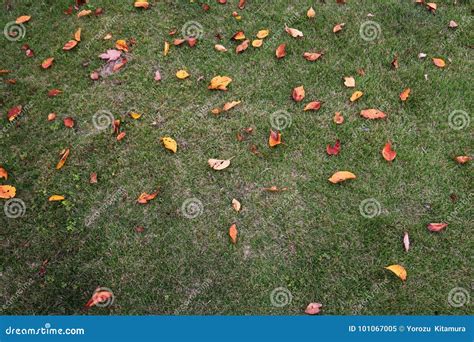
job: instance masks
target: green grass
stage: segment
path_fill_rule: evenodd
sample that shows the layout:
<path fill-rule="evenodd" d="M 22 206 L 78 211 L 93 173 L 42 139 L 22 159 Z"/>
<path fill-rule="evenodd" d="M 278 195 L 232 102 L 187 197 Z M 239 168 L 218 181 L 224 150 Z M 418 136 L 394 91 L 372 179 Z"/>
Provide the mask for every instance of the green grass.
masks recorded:
<path fill-rule="evenodd" d="M 23 14 L 32 15 L 24 40 L 12 43 L 3 37 L 0 68 L 14 71 L 2 78 L 17 78 L 17 85 L 3 85 L 0 149 L 0 164 L 10 172 L 8 180 L 0 183 L 14 185 L 27 208 L 24 216 L 12 220 L 0 213 L 2 244 L 0 294 L 5 305 L 2 314 L 77 314 L 97 286 L 112 288 L 115 298 L 113 306 L 87 311 L 94 314 L 301 314 L 309 302 L 323 302 L 324 314 L 474 314 L 472 303 L 458 308 L 448 305 L 448 293 L 453 287 L 463 287 L 472 295 L 473 271 L 472 164 L 457 166 L 452 157 L 473 154 L 472 124 L 456 131 L 448 125 L 448 116 L 456 109 L 472 115 L 473 99 L 472 81 L 473 7 L 468 1 L 440 1 L 435 15 L 409 1 L 349 0 L 343 7 L 334 2 L 249 0 L 239 22 L 231 14 L 237 8 L 235 0 L 224 6 L 210 0 L 211 10 L 205 13 L 195 1 L 158 1 L 148 12 L 132 8 L 133 1 L 91 0 L 92 5 L 105 8 L 103 16 L 79 18 L 62 14 L 72 0 L 14 1 L 11 10 L 0 13 L 2 26 Z M 89 80 L 90 72 L 104 64 L 97 56 L 120 39 L 136 38 L 130 61 L 122 71 L 96 82 Z M 173 27 L 179 31 L 189 20 L 201 23 L 204 35 L 195 48 L 173 46 L 168 57 L 162 55 L 163 45 Z M 282 131 L 284 144 L 270 150 L 267 145 L 271 114 L 280 109 L 291 113 L 292 125 Z M 98 110 L 108 110 L 123 121 L 126 138 L 118 143 L 110 130 L 97 131 L 91 120 Z M 261 29 L 272 30 L 262 47 L 236 55 L 230 37 L 241 28 L 250 39 Z M 190 220 L 181 214 L 182 203 L 191 197 L 201 200 L 204 210 L 199 217 Z M 359 37 L 360 25 L 369 19 L 378 22 L 382 33 L 371 43 Z M 371 197 L 381 204 L 381 215 L 367 219 L 359 213 L 360 202 Z M 271 305 L 271 291 L 282 286 L 292 293 L 292 302 L 282 308 Z M 234 78 L 227 92 L 212 92 L 206 88 L 211 78 L 220 74 Z M 358 115 L 361 109 L 376 107 L 389 114 L 386 121 L 367 121 Z M 349 170 L 357 174 L 357 180 L 335 185 L 326 181 L 336 170 Z M 348 100 L 354 90 L 343 87 L 342 77 L 352 75 L 364 96 L 353 105 Z M 230 168 L 216 173 L 206 165 L 209 158 L 233 158 Z M 19 103 L 30 108 L 12 125 L 8 124 L 6 111 Z M 83 31 L 82 40 L 74 50 L 65 53 L 61 49 L 79 26 Z M 404 284 L 383 267 L 401 263 L 408 271 L 408 279 Z M 391 165 L 382 158 L 380 150 L 389 139 L 399 155 Z M 161 187 L 160 195 L 146 206 L 135 203 L 139 194 Z M 209 110 L 239 98 L 243 104 L 217 117 Z M 173 136 L 179 145 L 177 154 L 168 153 L 159 141 L 162 136 Z M 302 104 L 291 101 L 291 89 L 304 84 L 307 96 Z M 338 139 L 342 142 L 341 155 L 328 158 L 324 147 Z M 71 154 L 63 170 L 54 170 L 62 148 L 71 147 Z M 427 232 L 426 223 L 447 221 L 450 227 L 438 234 Z M 325 51 L 323 58 L 311 64 L 301 57 L 304 51 Z M 236 140 L 237 131 L 251 125 L 256 131 L 244 143 Z M 312 100 L 325 101 L 320 112 L 303 112 L 304 104 Z M 239 242 L 232 246 L 226 233 L 233 222 L 239 227 Z M 303 30 L 305 37 L 297 40 L 283 32 L 284 24 Z M 287 43 L 287 57 L 276 60 L 274 50 L 280 43 Z M 229 52 L 220 54 L 213 49 L 218 32 Z M 404 252 L 401 239 L 406 230 L 412 239 L 411 251 Z M 50 55 L 57 59 L 50 70 L 41 70 L 39 64 Z M 65 116 L 75 117 L 77 127 L 72 131 L 61 124 Z M 446 59 L 447 67 L 439 70 L 431 63 L 431 56 Z M 284 193 L 269 193 L 261 190 L 272 185 L 290 188 Z M 37 55 L 28 59 L 19 47 L 27 42 Z M 180 82 L 173 74 L 184 67 L 192 76 Z M 408 86 L 413 92 L 405 104 L 397 96 Z M 331 120 L 339 110 L 347 121 L 337 127 Z M 53 193 L 67 196 L 65 203 L 47 202 Z M 52 87 L 65 91 L 54 99 L 45 96 Z M 244 208 L 238 214 L 229 203 L 236 197 Z M 131 120 L 127 114 L 132 109 L 144 114 L 140 120 Z M 89 227 L 84 223 L 98 209 L 101 215 Z M 335 36 L 331 27 L 344 21 L 345 29 Z M 89 185 L 90 172 L 98 172 L 99 184 Z M 392 71 L 390 63 L 397 53 L 401 68 Z M 305 13 L 313 5 L 317 18 L 309 21 Z M 164 78 L 159 84 L 152 79 L 157 67 Z M 42 261 L 49 260 L 43 278 L 38 275 Z M 57 112 L 58 118 L 53 124 L 46 119 L 49 112 Z M 248 150 L 254 143 L 263 155 L 257 157 Z M 450 19 L 460 24 L 457 30 L 448 29 Z M 109 42 L 101 39 L 109 31 L 114 37 Z M 146 229 L 142 234 L 133 230 L 138 224 Z M 421 51 L 429 56 L 422 61 L 417 56 Z M 356 73 L 359 68 L 366 70 L 364 78 Z"/>

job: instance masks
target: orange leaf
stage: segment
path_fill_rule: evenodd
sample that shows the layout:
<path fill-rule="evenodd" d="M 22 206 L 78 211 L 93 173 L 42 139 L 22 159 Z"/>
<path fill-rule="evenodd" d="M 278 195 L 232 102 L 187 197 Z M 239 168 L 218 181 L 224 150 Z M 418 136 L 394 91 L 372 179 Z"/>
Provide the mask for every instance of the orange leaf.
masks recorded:
<path fill-rule="evenodd" d="M 304 86 L 300 86 L 295 88 L 294 87 L 292 94 L 292 98 L 293 96 L 294 101 L 299 102 L 303 100 L 305 96 L 305 93 Z"/>
<path fill-rule="evenodd" d="M 93 12 L 90 10 L 84 10 L 80 11 L 77 15 L 77 18 L 79 18 L 90 15 Z"/>
<path fill-rule="evenodd" d="M 49 113 L 47 118 L 49 122 L 50 121 L 54 121 L 56 118 L 56 113 L 52 113 L 54 112 L 50 113 Z"/>
<path fill-rule="evenodd" d="M 151 194 L 149 194 L 145 192 L 142 193 L 137 200 L 137 202 L 141 204 L 145 204 L 157 197 L 157 196 L 159 193 L 159 188 L 157 191 Z"/>
<path fill-rule="evenodd" d="M 121 50 L 127 52 L 129 51 L 129 48 L 125 40 L 117 40 L 115 46 L 118 50 Z"/>
<path fill-rule="evenodd" d="M 63 119 L 63 121 L 64 125 L 68 128 L 73 128 L 75 124 L 74 119 L 71 117 L 67 117 Z"/>
<path fill-rule="evenodd" d="M 315 111 L 319 110 L 321 106 L 321 102 L 319 101 L 312 101 L 305 106 L 304 111 L 308 111 L 311 110 Z"/>
<path fill-rule="evenodd" d="M 427 226 L 428 230 L 432 231 L 433 232 L 438 232 L 446 228 L 449 225 L 446 223 L 429 223 Z"/>
<path fill-rule="evenodd" d="M 367 110 L 362 110 L 360 113 L 361 116 L 368 119 L 382 119 L 386 117 L 386 114 L 381 111 L 377 109 L 365 109 Z"/>
<path fill-rule="evenodd" d="M 31 18 L 31 16 L 25 15 L 18 17 L 15 22 L 17 24 L 22 24 L 28 22 Z"/>
<path fill-rule="evenodd" d="M 53 195 L 49 197 L 48 201 L 52 202 L 57 201 L 62 201 L 66 198 L 64 196 L 60 195 Z"/>
<path fill-rule="evenodd" d="M 233 35 L 231 39 L 236 40 L 245 40 L 245 35 L 243 31 L 239 31 Z"/>
<path fill-rule="evenodd" d="M 3 178 L 8 179 L 8 172 L 2 167 L 0 167 L 0 179 Z"/>
<path fill-rule="evenodd" d="M 62 91 L 58 89 L 53 89 L 49 91 L 48 94 L 49 97 L 54 97 L 62 93 Z"/>
<path fill-rule="evenodd" d="M 89 308 L 101 303 L 108 302 L 112 297 L 113 299 L 113 295 L 110 291 L 106 290 L 101 290 L 99 287 L 94 293 L 92 297 L 85 305 L 86 308 Z"/>
<path fill-rule="evenodd" d="M 351 179 L 355 179 L 356 177 L 356 175 L 348 171 L 339 171 L 335 173 L 329 178 L 329 180 L 330 182 L 334 184 L 345 181 Z"/>
<path fill-rule="evenodd" d="M 400 96 L 401 101 L 406 101 L 408 98 L 410 94 L 411 90 L 410 88 L 406 88 L 400 95 Z"/>
<path fill-rule="evenodd" d="M 228 102 L 224 104 L 223 109 L 223 111 L 227 111 L 231 109 L 241 103 L 241 101 L 231 101 L 233 102 Z"/>
<path fill-rule="evenodd" d="M 262 190 L 270 192 L 278 192 L 287 191 L 288 189 L 287 187 L 279 188 L 276 186 L 270 186 L 272 187 L 264 188 Z"/>
<path fill-rule="evenodd" d="M 269 147 L 273 147 L 278 145 L 282 143 L 281 138 L 281 133 L 277 131 L 270 130 L 269 141 L 268 140 Z"/>
<path fill-rule="evenodd" d="M 309 52 L 305 52 L 303 55 L 304 58 L 308 61 L 315 61 L 320 58 L 323 54 L 324 53 Z"/>
<path fill-rule="evenodd" d="M 13 107 L 9 110 L 7 114 L 7 118 L 10 122 L 14 120 L 21 114 L 22 110 L 22 106 L 20 105 Z"/>
<path fill-rule="evenodd" d="M 16 188 L 12 186 L 8 185 L 0 185 L 0 198 L 3 199 L 7 199 L 14 198 L 16 195 Z"/>
<path fill-rule="evenodd" d="M 141 8 L 148 9 L 149 7 L 149 5 L 148 1 L 135 1 L 134 6 L 136 8 Z"/>
<path fill-rule="evenodd" d="M 41 67 L 44 69 L 49 69 L 47 68 L 51 67 L 52 63 L 53 63 L 54 59 L 55 58 L 51 57 L 46 59 L 42 62 Z"/>
<path fill-rule="evenodd" d="M 388 270 L 389 270 L 395 274 L 397 276 L 403 281 L 405 281 L 407 278 L 407 274 L 406 270 L 403 266 L 399 265 L 391 265 L 384 268 Z"/>
<path fill-rule="evenodd" d="M 215 76 L 211 81 L 209 87 L 208 85 L 208 89 L 215 90 L 221 90 L 226 91 L 227 89 L 227 87 L 232 80 L 230 77 L 224 76 Z"/>
<path fill-rule="evenodd" d="M 124 132 L 119 133 L 116 138 L 117 141 L 121 141 L 126 135 L 126 132 L 122 131 Z"/>
<path fill-rule="evenodd" d="M 81 31 L 82 31 L 80 27 L 75 33 L 74 35 L 74 39 L 78 42 L 82 41 L 81 40 Z"/>
<path fill-rule="evenodd" d="M 229 235 L 233 244 L 236 244 L 237 242 L 238 231 L 236 225 L 237 224 L 232 224 L 229 229 Z"/>
<path fill-rule="evenodd" d="M 437 7 L 437 4 L 435 3 L 428 3 L 426 4 L 428 9 L 429 10 L 433 12 L 436 11 Z"/>
<path fill-rule="evenodd" d="M 344 122 L 344 118 L 340 112 L 336 112 L 333 119 L 334 123 L 338 124 L 342 124 Z"/>
<path fill-rule="evenodd" d="M 285 25 L 285 31 L 290 35 L 295 38 L 302 37 L 303 37 L 303 33 L 300 31 L 296 29 L 292 28 L 290 28 Z"/>
<path fill-rule="evenodd" d="M 446 65 L 445 61 L 443 59 L 437 58 L 432 58 L 432 60 L 435 66 L 437 66 L 439 68 L 444 68 Z"/>
<path fill-rule="evenodd" d="M 78 42 L 75 40 L 70 40 L 63 46 L 63 50 L 66 51 L 68 51 L 72 49 L 76 46 Z"/>
<path fill-rule="evenodd" d="M 459 156 L 455 157 L 456 162 L 460 164 L 464 164 L 472 160 L 472 157 L 468 156 Z"/>
<path fill-rule="evenodd" d="M 337 33 L 341 31 L 342 31 L 342 30 L 345 25 L 344 23 L 340 23 L 342 24 L 338 24 L 333 27 L 333 33 Z"/>
<path fill-rule="evenodd" d="M 242 52 L 246 50 L 248 47 L 250 42 L 251 41 L 247 39 L 245 40 L 240 44 L 236 47 L 236 52 L 237 54 Z"/>
<path fill-rule="evenodd" d="M 56 166 L 57 171 L 58 170 L 61 169 L 64 165 L 70 153 L 70 149 L 69 148 L 62 151 L 61 154 L 60 160 Z"/>
<path fill-rule="evenodd" d="M 280 59 L 286 56 L 286 44 L 282 43 L 284 44 L 279 45 L 277 48 L 275 53 L 277 58 Z"/>
<path fill-rule="evenodd" d="M 392 150 L 391 143 L 389 142 L 387 142 L 384 147 L 382 151 L 382 154 L 385 160 L 389 161 L 393 161 L 395 158 L 397 154 L 396 151 Z"/>
<path fill-rule="evenodd" d="M 363 96 L 363 92 L 359 91 L 355 91 L 352 95 L 350 99 L 351 102 L 355 102 L 356 101 Z"/>

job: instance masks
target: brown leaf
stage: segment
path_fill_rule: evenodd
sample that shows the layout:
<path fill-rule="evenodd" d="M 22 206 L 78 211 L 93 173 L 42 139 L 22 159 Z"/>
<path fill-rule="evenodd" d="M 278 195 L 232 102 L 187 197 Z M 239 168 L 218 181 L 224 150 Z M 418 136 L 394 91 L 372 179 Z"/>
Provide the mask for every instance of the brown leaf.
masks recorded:
<path fill-rule="evenodd" d="M 282 143 L 281 138 L 281 133 L 277 131 L 270 130 L 269 140 L 268 141 L 269 147 L 274 147 Z"/>
<path fill-rule="evenodd" d="M 72 49 L 76 46 L 78 42 L 75 40 L 70 40 L 63 46 L 63 50 L 66 51 L 68 51 Z"/>
<path fill-rule="evenodd" d="M 248 48 L 250 42 L 251 41 L 247 39 L 245 40 L 240 44 L 236 47 L 236 53 L 238 54 L 244 51 Z"/>
<path fill-rule="evenodd" d="M 308 61 L 315 61 L 319 59 L 323 54 L 324 53 L 310 52 L 305 52 L 303 55 L 304 58 Z"/>
<path fill-rule="evenodd" d="M 11 122 L 13 121 L 21 114 L 22 110 L 23 107 L 20 105 L 13 107 L 8 111 L 7 115 L 7 119 Z"/>
<path fill-rule="evenodd" d="M 279 45 L 276 50 L 275 53 L 277 58 L 280 59 L 286 56 L 286 44 L 282 43 L 284 44 Z"/>
<path fill-rule="evenodd" d="M 61 156 L 59 161 L 56 167 L 57 170 L 61 169 L 64 165 L 70 153 L 70 149 L 68 148 L 61 152 Z"/>
<path fill-rule="evenodd" d="M 222 170 L 226 168 L 230 165 L 231 161 L 229 160 L 210 159 L 208 161 L 209 166 L 213 169 L 216 170 Z"/>
<path fill-rule="evenodd" d="M 90 175 L 89 183 L 91 184 L 95 184 L 98 183 L 97 174 L 98 173 L 92 172 Z"/>
<path fill-rule="evenodd" d="M 137 202 L 140 204 L 145 204 L 152 200 L 156 198 L 159 193 L 160 190 L 158 188 L 156 191 L 151 194 L 144 192 L 138 197 Z"/>
<path fill-rule="evenodd" d="M 299 102 L 303 100 L 305 96 L 305 93 L 304 86 L 300 86 L 295 88 L 294 87 L 292 94 L 292 98 L 293 96 L 294 101 Z"/>

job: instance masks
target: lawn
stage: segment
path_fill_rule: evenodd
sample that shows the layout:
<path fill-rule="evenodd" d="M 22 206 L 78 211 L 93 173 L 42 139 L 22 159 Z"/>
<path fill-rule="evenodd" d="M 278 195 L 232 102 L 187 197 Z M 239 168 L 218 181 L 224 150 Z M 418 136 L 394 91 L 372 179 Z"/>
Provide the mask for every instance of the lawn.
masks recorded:
<path fill-rule="evenodd" d="M 3 74 L 0 127 L 0 164 L 9 174 L 0 184 L 16 187 L 17 212 L 0 212 L 2 314 L 251 314 L 302 315 L 309 302 L 319 302 L 325 315 L 378 314 L 473 314 L 472 296 L 473 278 L 472 162 L 457 164 L 455 156 L 472 156 L 473 62 L 474 30 L 471 1 L 435 0 L 438 9 L 434 12 L 409 0 L 347 0 L 345 5 L 332 0 L 249 0 L 242 11 L 236 1 L 152 1 L 148 10 L 133 7 L 134 1 L 89 0 L 90 9 L 103 8 L 103 15 L 79 17 L 63 13 L 73 0 L 6 1 L 0 22 L 3 28 L 23 14 L 32 18 L 22 26 L 24 37 L 2 36 L 0 69 L 12 71 Z M 94 81 L 89 76 L 107 63 L 97 56 L 114 47 L 120 38 L 130 45 L 125 66 Z M 237 55 L 233 35 L 241 30 L 252 43 L 260 29 L 271 31 L 259 49 L 252 46 Z M 98 286 L 113 291 L 113 303 L 83 309 Z M 232 77 L 227 91 L 209 90 L 210 80 L 217 75 Z M 199 35 L 196 46 L 173 46 L 174 39 L 183 38 L 183 31 Z M 358 178 L 335 184 L 327 181 L 337 171 L 351 171 Z M 373 107 L 386 113 L 386 119 L 367 120 L 358 113 Z M 231 159 L 230 167 L 219 171 L 209 168 L 208 159 Z M 385 161 L 380 151 L 389 140 L 398 156 L 391 162 Z M 268 142 L 271 128 L 281 130 L 283 144 L 270 148 Z M 384 267 L 401 264 L 409 275 L 404 282 Z M 81 41 L 70 52 L 61 49 L 81 27 Z M 210 111 L 234 100 L 243 101 L 231 110 L 215 115 Z M 292 99 L 293 88 L 303 85 L 307 96 L 299 103 Z M 176 154 L 163 147 L 162 137 L 172 137 L 178 145 Z M 146 204 L 137 203 L 138 196 L 160 189 L 157 197 Z M 127 134 L 119 142 L 110 124 L 113 118 L 122 121 L 118 130 Z M 69 148 L 70 154 L 61 170 L 55 168 L 62 150 Z M 445 222 L 449 226 L 438 233 L 427 230 L 427 224 Z M 340 139 L 340 154 L 329 156 L 325 149 Z M 319 111 L 302 111 L 311 100 L 323 102 Z M 22 113 L 10 122 L 6 112 L 22 104 Z M 304 37 L 294 38 L 284 31 L 285 25 L 302 31 Z M 314 62 L 303 59 L 303 52 L 325 53 Z M 235 245 L 228 235 L 230 225 L 235 224 L 239 233 Z M 285 42 L 287 56 L 277 59 L 274 50 Z M 343 77 L 354 77 L 356 88 L 345 87 Z M 183 68 L 191 75 L 182 81 L 174 75 Z M 56 58 L 49 69 L 40 68 L 47 57 Z M 333 122 L 335 111 L 344 115 L 344 124 Z M 407 87 L 412 91 L 405 102 L 398 95 Z M 402 237 L 408 232 L 411 247 L 405 251 Z M 73 117 L 74 128 L 64 127 L 63 118 Z M 20 48 L 26 43 L 35 54 L 31 58 Z M 431 58 L 444 59 L 446 67 L 436 67 Z M 230 205 L 234 198 L 242 204 L 239 213 Z M 349 99 L 356 90 L 364 95 L 353 103 Z M 51 195 L 65 196 L 65 201 L 48 201 Z M 214 50 L 216 43 L 227 47 L 227 53 Z M 53 98 L 47 95 L 52 88 L 63 92 Z M 171 43 L 170 52 L 164 57 L 164 41 Z M 311 5 L 317 13 L 313 19 L 306 16 Z M 334 25 L 344 23 L 341 32 L 333 33 Z M 90 173 L 97 173 L 97 183 L 91 184 Z M 48 122 L 48 113 L 56 113 L 56 120 Z M 139 119 L 130 118 L 132 112 L 142 114 Z M 273 186 L 286 191 L 265 191 Z M 159 69 L 162 81 L 153 79 Z M 459 27 L 448 27 L 452 19 Z M 396 56 L 399 67 L 391 65 Z"/>

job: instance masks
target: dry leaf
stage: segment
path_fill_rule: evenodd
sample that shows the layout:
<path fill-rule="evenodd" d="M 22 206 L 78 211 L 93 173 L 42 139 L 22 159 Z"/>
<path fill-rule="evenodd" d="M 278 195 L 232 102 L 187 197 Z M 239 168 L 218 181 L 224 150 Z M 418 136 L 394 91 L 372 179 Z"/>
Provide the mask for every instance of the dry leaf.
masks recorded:
<path fill-rule="evenodd" d="M 426 6 L 427 4 L 427 9 L 433 12 L 435 12 L 437 8 L 437 4 L 435 3 L 427 3 Z"/>
<path fill-rule="evenodd" d="M 344 118 L 340 112 L 335 112 L 334 118 L 333 119 L 334 123 L 338 124 L 338 125 L 343 123 L 344 122 Z"/>
<path fill-rule="evenodd" d="M 209 165 L 212 169 L 217 170 L 222 170 L 228 167 L 229 166 L 231 161 L 229 160 L 223 160 L 213 159 L 209 159 L 208 162 Z"/>
<path fill-rule="evenodd" d="M 433 232 L 438 232 L 446 228 L 449 225 L 446 223 L 429 223 L 427 226 L 428 230 L 432 231 Z"/>
<path fill-rule="evenodd" d="M 340 24 L 336 24 L 333 28 L 333 33 L 337 33 L 341 31 L 342 31 L 342 30 L 345 25 L 346 24 L 342 23 Z"/>
<path fill-rule="evenodd" d="M 223 45 L 217 44 L 214 46 L 215 50 L 216 50 L 220 52 L 227 52 L 227 50 Z"/>
<path fill-rule="evenodd" d="M 84 10 L 80 11 L 77 15 L 77 18 L 79 18 L 90 15 L 93 12 L 90 10 Z"/>
<path fill-rule="evenodd" d="M 382 119 L 386 117 L 386 114 L 383 112 L 377 109 L 365 109 L 367 110 L 362 110 L 360 113 L 361 116 L 368 119 Z"/>
<path fill-rule="evenodd" d="M 340 145 L 341 147 L 340 141 L 341 140 L 337 139 L 334 146 L 328 145 L 327 146 L 326 151 L 328 155 L 335 155 L 339 154 L 340 150 Z"/>
<path fill-rule="evenodd" d="M 126 133 L 125 131 L 124 131 L 120 133 L 119 133 L 116 138 L 117 141 L 121 141 L 124 137 L 125 139 Z"/>
<path fill-rule="evenodd" d="M 13 107 L 7 112 L 7 119 L 11 122 L 13 121 L 21 114 L 22 110 L 23 107 L 20 105 Z"/>
<path fill-rule="evenodd" d="M 188 72 L 184 70 L 178 70 L 176 73 L 176 77 L 179 79 L 185 79 L 189 77 L 190 76 Z"/>
<path fill-rule="evenodd" d="M 310 111 L 308 110 L 316 111 L 320 109 L 321 107 L 321 102 L 319 101 L 312 101 L 305 106 L 304 111 Z"/>
<path fill-rule="evenodd" d="M 48 97 L 54 97 L 62 93 L 62 91 L 58 89 L 53 89 L 48 92 Z"/>
<path fill-rule="evenodd" d="M 302 32 L 298 30 L 293 28 L 289 28 L 289 27 L 285 25 L 285 31 L 290 35 L 295 38 L 302 37 L 303 37 L 303 33 Z"/>
<path fill-rule="evenodd" d="M 300 86 L 295 88 L 294 87 L 292 94 L 292 98 L 295 100 L 293 101 L 299 102 L 303 100 L 305 96 L 305 93 L 304 86 Z"/>
<path fill-rule="evenodd" d="M 52 112 L 53 113 L 49 113 L 47 119 L 49 121 L 54 121 L 56 118 L 56 113 Z"/>
<path fill-rule="evenodd" d="M 458 24 L 453 20 L 452 19 L 449 23 L 449 28 L 457 28 L 458 26 Z"/>
<path fill-rule="evenodd" d="M 150 194 L 149 194 L 145 192 L 141 193 L 137 200 L 137 203 L 142 204 L 146 204 L 150 201 L 157 197 L 157 196 L 159 193 L 159 189 L 157 189 L 154 193 Z"/>
<path fill-rule="evenodd" d="M 129 113 L 130 117 L 135 120 L 137 120 L 143 115 L 141 114 L 133 111 Z"/>
<path fill-rule="evenodd" d="M 114 49 L 109 49 L 105 52 L 107 53 L 102 53 L 102 54 L 98 56 L 102 59 L 107 60 L 107 62 L 112 61 L 114 61 L 120 58 L 122 53 L 121 51 Z"/>
<path fill-rule="evenodd" d="M 237 242 L 238 231 L 236 225 L 237 224 L 232 224 L 229 229 L 229 235 L 233 244 L 236 244 Z"/>
<path fill-rule="evenodd" d="M 232 80 L 230 77 L 224 76 L 215 76 L 211 81 L 209 87 L 208 85 L 208 89 L 213 90 L 221 90 L 226 91 L 227 89 L 227 87 Z"/>
<path fill-rule="evenodd" d="M 355 83 L 355 79 L 352 77 L 344 77 L 344 85 L 349 88 L 354 88 L 356 84 Z"/>
<path fill-rule="evenodd" d="M 268 141 L 269 147 L 273 147 L 278 145 L 282 143 L 281 138 L 281 133 L 277 131 L 270 130 L 269 140 Z"/>
<path fill-rule="evenodd" d="M 400 95 L 399 98 L 400 96 L 401 101 L 406 101 L 408 98 L 410 94 L 411 90 L 410 88 L 406 88 Z"/>
<path fill-rule="evenodd" d="M 391 63 L 392 68 L 394 69 L 398 69 L 399 67 L 398 57 L 396 54 L 392 62 Z"/>
<path fill-rule="evenodd" d="M 72 49 L 76 46 L 78 42 L 75 40 L 70 40 L 63 46 L 63 50 L 66 51 L 68 51 Z"/>
<path fill-rule="evenodd" d="M 256 48 L 258 48 L 262 46 L 263 42 L 263 40 L 261 39 L 256 39 L 252 41 L 252 46 Z"/>
<path fill-rule="evenodd" d="M 307 17 L 310 18 L 314 18 L 316 14 L 315 9 L 314 11 L 313 7 L 310 7 L 307 12 Z"/>
<path fill-rule="evenodd" d="M 103 290 L 99 287 L 94 293 L 91 299 L 85 304 L 85 308 L 89 308 L 94 306 L 98 304 L 108 302 L 113 296 L 112 292 L 111 292 L 107 290 Z"/>
<path fill-rule="evenodd" d="M 407 273 L 404 267 L 400 265 L 391 265 L 384 268 L 392 272 L 403 281 L 405 281 L 407 278 Z"/>
<path fill-rule="evenodd" d="M 304 58 L 308 61 L 315 61 L 319 59 L 323 54 L 322 53 L 310 52 L 305 52 L 303 55 Z"/>
<path fill-rule="evenodd" d="M 280 192 L 287 191 L 288 189 L 287 187 L 279 188 L 276 186 L 272 186 L 270 187 L 261 189 L 268 192 Z"/>
<path fill-rule="evenodd" d="M 282 43 L 284 44 L 279 45 L 276 50 L 275 53 L 277 58 L 280 59 L 286 56 L 286 44 Z"/>
<path fill-rule="evenodd" d="M 22 24 L 28 22 L 31 18 L 31 16 L 25 15 L 18 17 L 15 22 L 17 24 Z"/>
<path fill-rule="evenodd" d="M 136 8 L 141 8 L 148 9 L 149 7 L 149 5 L 148 1 L 135 1 L 134 6 Z"/>
<path fill-rule="evenodd" d="M 92 172 L 90 175 L 89 183 L 91 184 L 95 184 L 98 183 L 97 174 L 98 173 Z"/>
<path fill-rule="evenodd" d="M 14 198 L 16 195 L 16 188 L 12 186 L 8 185 L 0 185 L 0 198 L 3 199 L 7 199 Z"/>
<path fill-rule="evenodd" d="M 169 52 L 170 48 L 170 46 L 169 42 L 165 41 L 164 43 L 163 56 L 167 56 Z"/>
<path fill-rule="evenodd" d="M 54 59 L 55 58 L 51 57 L 46 59 L 42 62 L 41 66 L 43 69 L 47 69 L 52 66 Z"/>
<path fill-rule="evenodd" d="M 404 233 L 403 242 L 404 248 L 407 253 L 410 247 L 410 241 L 409 237 L 408 232 L 406 232 Z"/>
<path fill-rule="evenodd" d="M 173 139 L 170 137 L 164 137 L 160 139 L 163 144 L 165 148 L 175 153 L 177 152 L 177 142 Z"/>
<path fill-rule="evenodd" d="M 223 109 L 223 111 L 227 111 L 233 108 L 241 103 L 241 101 L 231 101 L 233 102 L 228 102 L 224 104 Z"/>
<path fill-rule="evenodd" d="M 246 39 L 245 35 L 243 31 L 239 31 L 233 35 L 231 39 L 236 40 L 244 40 Z"/>
<path fill-rule="evenodd" d="M 129 51 L 129 48 L 126 41 L 124 40 L 117 40 L 115 44 L 116 49 L 127 52 Z"/>
<path fill-rule="evenodd" d="M 355 91 L 350 98 L 350 101 L 353 102 L 357 101 L 357 100 L 363 96 L 363 92 L 359 91 Z"/>
<path fill-rule="evenodd" d="M 64 125 L 68 128 L 73 128 L 75 124 L 75 122 L 73 118 L 71 117 L 67 117 L 63 119 L 63 121 Z"/>
<path fill-rule="evenodd" d="M 305 313 L 310 315 L 314 315 L 320 313 L 322 305 L 323 304 L 317 303 L 310 303 L 305 310 Z"/>
<path fill-rule="evenodd" d="M 8 172 L 2 167 L 0 167 L 0 179 L 3 178 L 8 179 Z"/>
<path fill-rule="evenodd" d="M 455 161 L 460 164 L 465 164 L 472 160 L 473 158 L 469 156 L 457 156 L 456 158 L 455 156 Z"/>
<path fill-rule="evenodd" d="M 68 148 L 61 152 L 61 156 L 59 161 L 56 167 L 57 170 L 61 169 L 64 165 L 70 153 L 70 149 Z"/>
<path fill-rule="evenodd" d="M 268 30 L 262 30 L 258 31 L 257 35 L 256 35 L 258 39 L 262 39 L 266 38 L 269 34 L 270 31 Z"/>
<path fill-rule="evenodd" d="M 329 178 L 329 181 L 334 184 L 348 180 L 357 178 L 356 177 L 356 175 L 348 171 L 339 171 L 335 173 Z"/>
<path fill-rule="evenodd" d="M 439 58 L 432 58 L 432 60 L 435 66 L 437 66 L 439 68 L 444 68 L 446 65 L 445 61 L 443 59 Z"/>
<path fill-rule="evenodd" d="M 78 42 L 82 41 L 81 40 L 81 33 L 82 31 L 80 27 L 75 33 L 74 35 L 74 39 Z"/>
<path fill-rule="evenodd" d="M 397 154 L 396 151 L 392 150 L 392 147 L 390 142 L 387 142 L 382 150 L 382 154 L 384 159 L 390 162 L 394 160 Z"/>
<path fill-rule="evenodd" d="M 57 201 L 61 201 L 65 200 L 65 197 L 61 195 L 53 195 L 49 197 L 48 201 L 52 202 Z"/>
<path fill-rule="evenodd" d="M 236 52 L 237 54 L 242 52 L 246 50 L 248 47 L 250 42 L 251 41 L 247 39 L 245 40 L 240 44 L 236 47 Z"/>
<path fill-rule="evenodd" d="M 235 211 L 238 212 L 241 210 L 241 204 L 237 199 L 233 199 L 232 202 L 232 206 Z"/>

